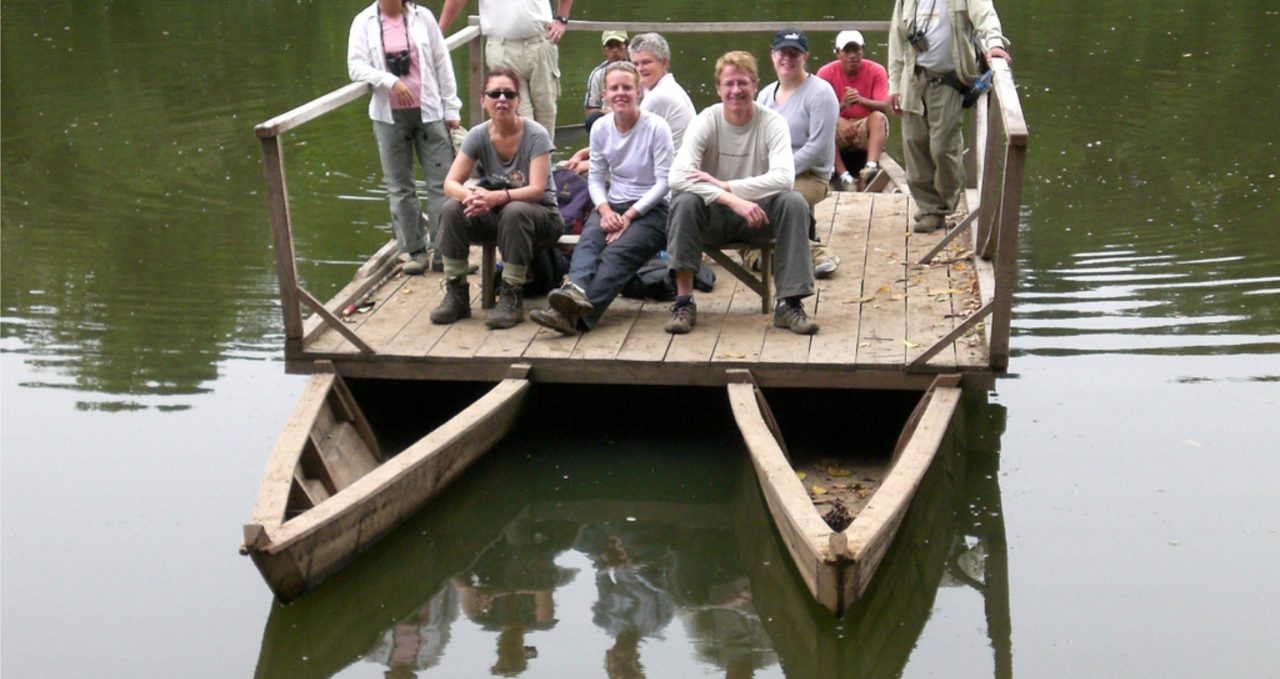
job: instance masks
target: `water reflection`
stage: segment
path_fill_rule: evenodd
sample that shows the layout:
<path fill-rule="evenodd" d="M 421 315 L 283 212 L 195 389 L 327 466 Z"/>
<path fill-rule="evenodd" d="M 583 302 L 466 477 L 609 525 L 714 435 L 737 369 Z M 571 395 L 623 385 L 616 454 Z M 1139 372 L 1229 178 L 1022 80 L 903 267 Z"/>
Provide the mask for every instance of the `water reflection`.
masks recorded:
<path fill-rule="evenodd" d="M 631 431 L 595 451 L 567 454 L 548 432 L 523 434 L 499 447 L 421 515 L 319 589 L 288 606 L 272 605 L 257 669 L 258 677 L 323 677 L 354 674 L 373 663 L 390 676 L 691 676 L 883 677 L 900 674 L 926 627 L 940 586 L 975 590 L 986 604 L 979 624 L 989 632 L 994 677 L 1011 676 L 1007 557 L 996 467 L 1004 409 L 970 394 L 868 594 L 840 621 L 812 601 L 772 526 L 751 465 L 734 445 L 679 446 L 664 454 L 663 438 Z M 698 426 L 731 441 L 732 423 L 715 418 Z M 722 396 L 708 392 L 698 399 L 709 405 Z M 683 442 L 695 432 L 675 431 L 671 438 Z"/>

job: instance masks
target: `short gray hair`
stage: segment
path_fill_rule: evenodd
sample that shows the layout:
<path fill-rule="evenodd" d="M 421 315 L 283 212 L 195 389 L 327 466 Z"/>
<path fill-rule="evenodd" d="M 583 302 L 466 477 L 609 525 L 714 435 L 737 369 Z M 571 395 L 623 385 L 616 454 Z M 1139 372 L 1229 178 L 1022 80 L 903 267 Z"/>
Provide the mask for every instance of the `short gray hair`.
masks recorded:
<path fill-rule="evenodd" d="M 670 48 L 664 37 L 657 33 L 650 32 L 640 34 L 632 38 L 628 48 L 630 56 L 633 60 L 638 52 L 650 52 L 661 61 L 670 62 Z"/>

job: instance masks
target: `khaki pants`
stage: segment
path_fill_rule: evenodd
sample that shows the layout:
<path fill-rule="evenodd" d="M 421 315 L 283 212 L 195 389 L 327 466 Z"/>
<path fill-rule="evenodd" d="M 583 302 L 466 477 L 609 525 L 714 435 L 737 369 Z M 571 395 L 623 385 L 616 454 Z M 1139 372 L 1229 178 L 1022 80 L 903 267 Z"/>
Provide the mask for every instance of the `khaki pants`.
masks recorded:
<path fill-rule="evenodd" d="M 966 180 L 963 159 L 964 145 L 962 131 L 963 111 L 961 94 L 954 88 L 943 83 L 929 84 L 927 74 L 915 76 L 922 81 L 918 83 L 923 94 L 924 116 L 903 112 L 903 129 L 907 179 L 910 191 L 919 208 L 916 218 L 927 214 L 949 215 L 959 203 Z"/>
<path fill-rule="evenodd" d="M 806 172 L 796 176 L 794 184 L 794 190 L 802 195 L 812 214 L 814 206 L 828 196 L 830 192 L 830 180 L 821 178 L 812 172 Z"/>
<path fill-rule="evenodd" d="M 560 94 L 560 70 L 558 64 L 558 47 L 547 39 L 545 34 L 525 39 L 513 40 L 491 37 L 486 41 L 486 62 L 489 69 L 504 67 L 510 68 L 521 76 L 518 115 L 534 119 L 545 127 L 554 144 L 557 109 L 557 101 Z"/>

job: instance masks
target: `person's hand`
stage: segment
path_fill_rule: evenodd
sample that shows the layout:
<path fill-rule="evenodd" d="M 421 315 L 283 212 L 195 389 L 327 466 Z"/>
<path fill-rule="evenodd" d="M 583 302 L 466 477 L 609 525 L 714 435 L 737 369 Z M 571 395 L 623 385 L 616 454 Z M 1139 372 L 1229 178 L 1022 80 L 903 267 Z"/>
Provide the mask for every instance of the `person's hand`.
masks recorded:
<path fill-rule="evenodd" d="M 850 106 L 860 104 L 862 99 L 856 88 L 846 87 L 842 101 L 842 108 L 846 108 Z"/>
<path fill-rule="evenodd" d="M 900 104 L 900 94 L 892 94 L 889 98 L 889 109 L 896 115 L 901 116 L 902 112 Z"/>
<path fill-rule="evenodd" d="M 446 120 L 445 123 L 446 128 L 451 131 L 458 129 L 460 126 L 460 120 Z"/>
<path fill-rule="evenodd" d="M 547 38 L 554 44 L 558 44 L 565 32 L 565 25 L 558 20 L 554 20 L 547 26 Z"/>
<path fill-rule="evenodd" d="M 993 47 L 986 52 L 986 58 L 989 64 L 994 59 L 1002 59 L 1011 65 L 1012 59 L 1006 50 L 1000 47 Z"/>
<path fill-rule="evenodd" d="M 744 219 L 749 227 L 755 229 L 769 222 L 767 214 L 759 205 L 754 202 L 740 198 L 730 193 L 728 193 L 729 201 L 728 205 L 733 212 Z"/>
<path fill-rule="evenodd" d="M 618 219 L 618 229 L 606 233 L 606 245 L 611 244 L 616 241 L 624 234 L 631 224 L 631 219 L 624 214 L 616 215 Z"/>
<path fill-rule="evenodd" d="M 490 213 L 492 202 L 496 201 L 495 194 L 500 195 L 502 193 L 489 191 L 480 187 L 471 187 L 469 196 L 463 201 L 464 209 L 464 215 L 468 217 L 475 217 Z"/>
<path fill-rule="evenodd" d="M 710 183 L 723 191 L 730 192 L 731 190 L 728 182 L 722 181 L 710 174 L 699 169 L 693 169 L 688 172 L 687 176 L 688 180 L 694 183 L 703 182 Z"/>
<path fill-rule="evenodd" d="M 414 101 L 412 92 L 409 89 L 402 81 L 397 80 L 391 89 L 391 96 L 395 103 L 397 108 L 405 108 L 412 107 Z"/>

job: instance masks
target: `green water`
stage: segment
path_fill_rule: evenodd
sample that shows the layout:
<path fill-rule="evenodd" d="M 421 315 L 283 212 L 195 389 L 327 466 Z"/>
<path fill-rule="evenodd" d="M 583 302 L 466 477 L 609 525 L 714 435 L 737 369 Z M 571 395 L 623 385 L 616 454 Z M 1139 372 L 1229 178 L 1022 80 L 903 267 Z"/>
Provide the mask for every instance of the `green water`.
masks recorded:
<path fill-rule="evenodd" d="M 895 547 L 894 571 L 919 578 L 879 585 L 884 606 L 835 624 L 796 599 L 739 453 L 720 414 L 694 417 L 702 428 L 668 424 L 686 412 L 718 412 L 714 395 L 649 400 L 642 430 L 607 409 L 577 428 L 537 426 L 558 410 L 536 409 L 524 435 L 506 443 L 426 514 L 299 606 L 279 608 L 237 546 L 267 454 L 304 381 L 282 373 L 282 335 L 255 124 L 345 83 L 346 29 L 363 2 L 5 2 L 0 7 L 0 426 L 2 569 L 0 673 L 7 677 L 138 676 L 382 676 L 392 664 L 389 639 L 425 638 L 418 676 L 487 676 L 504 661 L 524 665 L 521 676 L 605 676 L 607 659 L 639 662 L 649 676 L 817 676 L 842 670 L 851 676 L 1268 676 L 1278 666 L 1273 611 L 1280 602 L 1280 466 L 1275 456 L 1280 395 L 1280 239 L 1276 227 L 1280 141 L 1270 116 L 1280 103 L 1280 11 L 1271 0 L 1179 3 L 1027 0 L 1000 4 L 1030 133 L 1010 374 L 991 395 L 971 397 L 952 446 L 961 460 L 942 470 L 913 514 L 920 538 Z M 300 272 L 307 289 L 327 298 L 391 233 L 365 106 L 355 103 L 285 139 Z M 887 19 L 890 3 L 782 2 L 740 12 L 737 2 L 578 4 L 576 18 L 727 20 Z M 653 601 L 670 604 L 632 647 L 594 607 L 607 599 L 593 534 L 635 535 Z M 463 609 L 464 583 L 532 562 L 554 574 L 554 625 L 513 631 Z M 700 106 L 711 102 L 710 63 L 730 47 L 766 56 L 768 35 L 673 36 L 673 70 Z M 600 58 L 593 35 L 571 32 L 562 48 L 562 120 L 576 114 L 587 72 Z M 838 417 L 796 423 L 830 439 L 858 436 Z M 831 35 L 811 35 L 816 71 Z M 872 35 L 867 57 L 883 62 L 884 36 Z M 542 516 L 557 505 L 589 513 Z"/>

